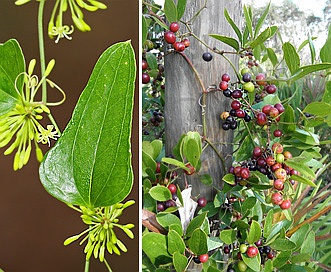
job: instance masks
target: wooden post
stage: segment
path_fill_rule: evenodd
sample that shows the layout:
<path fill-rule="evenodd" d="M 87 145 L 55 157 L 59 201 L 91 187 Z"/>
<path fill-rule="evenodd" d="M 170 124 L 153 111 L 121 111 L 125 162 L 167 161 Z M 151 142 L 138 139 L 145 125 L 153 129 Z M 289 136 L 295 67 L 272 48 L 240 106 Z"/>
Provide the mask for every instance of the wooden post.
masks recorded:
<path fill-rule="evenodd" d="M 171 154 L 174 146 L 183 134 L 189 131 L 199 131 L 202 135 L 202 108 L 198 103 L 202 104 L 201 97 L 203 90 L 196 76 L 183 56 L 177 52 L 165 57 L 166 88 L 165 103 L 166 137 L 166 155 Z M 206 135 L 226 161 L 225 166 L 214 150 L 209 146 L 204 150 L 201 159 L 202 165 L 198 175 L 207 174 L 211 175 L 214 187 L 221 188 L 223 169 L 228 168 L 232 155 L 232 145 L 227 143 L 232 142 L 233 134 L 229 131 L 224 131 L 221 127 L 220 113 L 225 110 L 230 110 L 230 100 L 217 90 L 207 94 L 205 111 L 206 117 Z M 217 40 L 208 36 L 208 34 L 216 34 L 236 37 L 234 32 L 227 22 L 224 16 L 225 7 L 231 16 L 238 26 L 242 16 L 241 0 L 236 1 L 204 0 L 187 1 L 187 8 L 182 21 L 188 21 L 206 4 L 206 8 L 202 9 L 198 17 L 191 24 L 192 32 L 212 48 L 215 47 L 219 50 L 232 51 L 234 50 Z M 229 73 L 232 79 L 235 79 L 234 71 L 221 55 L 213 54 L 213 61 L 207 62 L 202 59 L 202 54 L 209 50 L 193 37 L 189 37 L 191 44 L 189 48 L 185 49 L 184 53 L 192 63 L 201 78 L 205 88 L 213 85 L 218 87 L 222 73 Z M 206 186 L 200 182 L 196 174 L 189 177 L 184 175 L 181 179 L 180 184 L 183 189 L 185 179 L 193 186 L 192 195 L 205 197 L 209 201 L 214 200 L 215 192 L 211 186 Z M 239 58 L 228 53 L 227 57 L 237 66 Z M 181 24 L 180 32 L 185 32 L 185 26 Z"/>

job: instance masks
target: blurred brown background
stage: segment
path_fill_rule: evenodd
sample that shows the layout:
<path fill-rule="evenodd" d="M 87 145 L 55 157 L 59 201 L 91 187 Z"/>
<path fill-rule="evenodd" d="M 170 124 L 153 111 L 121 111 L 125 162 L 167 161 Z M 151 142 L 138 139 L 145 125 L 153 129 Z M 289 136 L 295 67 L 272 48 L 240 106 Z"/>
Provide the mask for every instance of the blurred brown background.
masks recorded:
<path fill-rule="evenodd" d="M 67 237 L 79 233 L 87 227 L 80 220 L 79 214 L 49 195 L 43 188 L 38 177 L 38 164 L 33 153 L 27 166 L 16 172 L 12 171 L 13 156 L 3 156 L 4 148 L 0 152 L 0 267 L 6 272 L 69 272 L 84 271 L 85 256 L 83 252 L 83 246 L 79 246 L 77 242 L 65 247 L 62 243 Z M 87 81 L 96 61 L 101 53 L 109 46 L 114 43 L 131 39 L 136 52 L 138 54 L 138 0 L 99 0 L 107 5 L 108 9 L 95 12 L 85 12 L 85 20 L 92 28 L 92 32 L 82 33 L 77 30 L 72 35 L 72 41 L 61 39 L 57 45 L 45 35 L 47 62 L 52 58 L 56 58 L 56 65 L 49 77 L 67 92 L 67 100 L 63 105 L 53 108 L 52 112 L 62 131 L 69 120 L 76 102 Z M 35 0 L 23 6 L 16 7 L 13 0 L 0 0 L 0 44 L 11 38 L 16 38 L 22 47 L 27 63 L 33 58 L 39 59 L 37 35 L 37 18 L 38 4 Z M 107 258 L 114 272 L 119 271 L 138 271 L 138 258 L 139 254 L 138 245 L 139 233 L 138 210 L 138 91 L 136 91 L 135 102 L 133 136 L 133 158 L 135 177 L 135 185 L 128 199 L 135 199 L 137 204 L 127 209 L 121 217 L 121 222 L 126 223 L 133 222 L 136 226 L 134 230 L 135 240 L 128 239 L 125 235 L 120 236 L 130 251 L 119 256 L 115 255 Z M 107 271 L 104 265 L 92 258 L 90 268 L 90 272 L 98 272 Z M 47 25 L 55 0 L 46 0 L 45 25 Z M 66 22 L 70 25 L 72 19 L 66 18 Z M 56 101 L 58 96 L 49 96 Z M 39 61 L 35 72 L 39 72 Z"/>

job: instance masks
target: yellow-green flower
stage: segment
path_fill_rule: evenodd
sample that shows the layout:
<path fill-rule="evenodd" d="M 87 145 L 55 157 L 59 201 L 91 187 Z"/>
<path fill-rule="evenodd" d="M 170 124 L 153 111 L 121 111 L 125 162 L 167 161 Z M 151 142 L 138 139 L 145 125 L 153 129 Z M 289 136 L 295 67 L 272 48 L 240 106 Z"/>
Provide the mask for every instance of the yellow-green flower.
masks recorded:
<path fill-rule="evenodd" d="M 92 255 L 103 263 L 106 250 L 111 254 L 113 253 L 120 255 L 120 251 L 127 252 L 127 248 L 121 240 L 119 240 L 114 231 L 115 227 L 119 228 L 126 233 L 129 238 L 133 239 L 134 235 L 131 230 L 135 225 L 130 223 L 123 225 L 119 224 L 119 217 L 122 213 L 124 209 L 134 204 L 135 200 L 130 200 L 125 203 L 118 203 L 114 205 L 106 207 L 99 207 L 93 209 L 81 206 L 79 209 L 72 207 L 82 213 L 81 217 L 83 222 L 90 226 L 87 229 L 79 234 L 69 237 L 64 241 L 64 245 L 68 245 L 85 235 L 85 237 L 80 242 L 81 246 L 86 240 L 87 242 L 84 249 L 84 253 L 86 254 L 86 260 L 89 260 Z"/>
<path fill-rule="evenodd" d="M 48 105 L 57 105 L 63 103 L 65 96 L 64 92 L 55 84 L 46 78 L 49 74 L 54 66 L 55 62 L 51 60 L 46 69 L 44 77 L 39 81 L 37 76 L 32 74 L 36 61 L 32 60 L 29 65 L 28 73 L 24 72 L 17 76 L 15 83 L 15 88 L 19 95 L 16 106 L 10 111 L 0 117 L 0 148 L 9 145 L 3 154 L 8 155 L 12 153 L 16 150 L 13 166 L 14 170 L 21 169 L 29 160 L 33 143 L 35 146 L 36 156 L 39 162 L 43 157 L 42 151 L 38 145 L 39 141 L 44 144 L 50 144 L 50 139 L 56 140 L 58 137 L 58 132 L 53 132 L 53 125 L 48 125 L 46 130 L 43 128 L 39 121 L 43 118 L 43 113 L 49 114 L 50 112 Z M 40 101 L 35 101 L 35 97 L 43 81 L 48 82 L 50 86 L 58 89 L 63 95 L 63 100 L 57 103 L 44 103 Z M 19 91 L 16 86 L 16 83 L 19 77 L 24 77 L 24 84 L 23 91 Z"/>
<path fill-rule="evenodd" d="M 70 26 L 66 24 L 63 24 L 63 13 L 70 9 L 72 20 L 75 27 L 84 32 L 91 30 L 90 26 L 85 22 L 82 9 L 89 11 L 95 11 L 99 9 L 106 9 L 107 7 L 104 3 L 94 0 L 56 0 L 51 16 L 48 26 L 48 35 L 52 38 L 56 38 L 55 42 L 57 43 L 61 38 L 66 38 L 70 40 L 72 39 L 69 35 L 73 33 L 74 29 L 73 25 Z M 22 5 L 27 3 L 32 0 L 18 0 L 14 3 L 17 5 Z"/>

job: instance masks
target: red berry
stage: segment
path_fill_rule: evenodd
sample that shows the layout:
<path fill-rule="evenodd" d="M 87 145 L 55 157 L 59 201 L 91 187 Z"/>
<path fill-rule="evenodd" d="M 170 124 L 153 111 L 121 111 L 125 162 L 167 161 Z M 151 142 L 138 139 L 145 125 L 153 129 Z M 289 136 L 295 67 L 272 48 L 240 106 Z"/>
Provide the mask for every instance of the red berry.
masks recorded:
<path fill-rule="evenodd" d="M 168 31 L 164 33 L 164 40 L 169 44 L 174 44 L 176 41 L 176 34 L 175 36 L 174 32 L 170 31 Z"/>
<path fill-rule="evenodd" d="M 222 75 L 222 81 L 224 81 L 229 82 L 230 80 L 230 75 L 226 73 Z"/>
<path fill-rule="evenodd" d="M 202 197 L 201 197 L 197 200 L 199 207 L 205 207 L 207 203 L 207 202 L 206 198 Z"/>
<path fill-rule="evenodd" d="M 265 159 L 267 164 L 267 165 L 271 166 L 275 164 L 275 160 L 273 156 L 269 156 Z"/>
<path fill-rule="evenodd" d="M 259 252 L 257 248 L 254 246 L 248 246 L 246 253 L 249 258 L 252 258 L 256 256 L 257 254 L 258 256 L 258 252 Z"/>
<path fill-rule="evenodd" d="M 285 109 L 284 110 L 284 106 L 280 103 L 277 103 L 273 106 L 278 109 L 279 113 L 279 114 L 283 113 Z"/>
<path fill-rule="evenodd" d="M 280 205 L 283 201 L 283 197 L 280 193 L 276 192 L 277 193 L 273 193 L 271 197 L 271 199 L 272 203 L 276 205 Z"/>
<path fill-rule="evenodd" d="M 161 167 L 161 163 L 160 162 L 156 162 L 156 173 L 160 173 L 161 172 L 160 165 Z"/>
<path fill-rule="evenodd" d="M 275 171 L 275 175 L 277 179 L 281 179 L 281 180 L 285 181 L 287 176 L 286 171 L 285 169 L 281 168 L 280 168 Z"/>
<path fill-rule="evenodd" d="M 291 153 L 292 152 L 286 151 L 284 151 L 283 154 L 285 158 L 285 159 L 289 159 L 293 157 Z"/>
<path fill-rule="evenodd" d="M 178 52 L 181 52 L 185 50 L 185 46 L 184 43 L 180 42 L 176 42 L 173 44 L 173 48 Z"/>
<path fill-rule="evenodd" d="M 273 172 L 274 172 L 281 168 L 282 168 L 282 164 L 281 164 L 277 162 L 271 166 L 272 173 Z"/>
<path fill-rule="evenodd" d="M 248 179 L 250 176 L 250 172 L 248 168 L 242 167 L 241 171 L 240 172 L 240 176 L 244 179 Z"/>
<path fill-rule="evenodd" d="M 271 107 L 269 112 L 269 116 L 273 118 L 277 117 L 279 114 L 279 112 L 277 108 L 273 107 Z"/>
<path fill-rule="evenodd" d="M 150 77 L 148 73 L 142 73 L 142 83 L 144 84 L 148 84 L 150 81 Z"/>
<path fill-rule="evenodd" d="M 189 39 L 186 38 L 182 40 L 182 42 L 185 46 L 186 48 L 190 46 L 190 42 Z"/>
<path fill-rule="evenodd" d="M 177 189 L 176 185 L 172 184 L 169 184 L 168 187 L 169 191 L 173 194 L 176 193 Z"/>
<path fill-rule="evenodd" d="M 263 243 L 263 241 L 264 240 L 260 239 L 259 240 L 255 242 L 255 244 L 257 247 L 261 247 Z"/>
<path fill-rule="evenodd" d="M 256 121 L 259 126 L 263 126 L 267 124 L 267 117 L 265 113 L 261 112 L 260 111 L 257 115 L 257 119 Z"/>
<path fill-rule="evenodd" d="M 289 199 L 284 200 L 280 205 L 280 208 L 284 210 L 287 209 L 289 209 L 291 206 L 291 200 Z"/>
<path fill-rule="evenodd" d="M 236 98 L 241 98 L 243 95 L 242 91 L 239 89 L 237 89 L 232 92 L 232 97 L 238 99 Z"/>
<path fill-rule="evenodd" d="M 157 206 L 157 210 L 160 211 L 164 211 L 165 209 L 165 207 L 163 203 L 158 203 Z"/>
<path fill-rule="evenodd" d="M 241 173 L 242 167 L 240 166 L 236 166 L 234 169 L 234 175 L 238 177 L 241 177 Z"/>
<path fill-rule="evenodd" d="M 209 255 L 207 254 L 203 254 L 199 256 L 199 259 L 201 263 L 204 263 L 208 261 L 209 257 Z"/>
<path fill-rule="evenodd" d="M 190 175 L 194 174 L 195 172 L 195 168 L 189 163 L 185 165 L 188 169 L 189 167 L 189 170 L 184 170 L 185 174 Z"/>
<path fill-rule="evenodd" d="M 264 78 L 265 80 L 265 75 L 263 73 L 259 73 L 256 77 L 256 83 L 259 85 L 265 85 L 265 83 Z"/>
<path fill-rule="evenodd" d="M 281 137 L 282 135 L 282 131 L 280 130 L 275 130 L 273 134 L 274 134 L 275 137 Z"/>
<path fill-rule="evenodd" d="M 283 180 L 279 179 L 276 179 L 273 184 L 273 186 L 275 189 L 280 191 L 284 189 L 284 185 Z"/>
<path fill-rule="evenodd" d="M 245 111 L 241 109 L 237 109 L 236 112 L 236 116 L 239 118 L 244 118 L 246 115 Z"/>
<path fill-rule="evenodd" d="M 279 143 L 277 142 L 273 144 L 272 147 L 272 151 L 277 153 L 279 154 L 283 152 L 283 146 Z"/>
<path fill-rule="evenodd" d="M 146 70 L 148 68 L 148 64 L 146 60 L 142 60 L 142 70 Z"/>
<path fill-rule="evenodd" d="M 262 112 L 266 114 L 267 115 L 269 115 L 270 111 L 270 110 L 272 107 L 272 105 L 268 104 L 262 107 Z"/>
<path fill-rule="evenodd" d="M 233 100 L 231 104 L 231 108 L 236 110 L 240 108 L 241 107 L 241 103 L 237 100 Z"/>
<path fill-rule="evenodd" d="M 179 30 L 180 26 L 179 26 L 178 22 L 172 22 L 169 27 L 170 31 L 174 32 L 175 33 Z"/>
<path fill-rule="evenodd" d="M 261 148 L 257 146 L 257 147 L 254 148 L 253 153 L 253 157 L 257 158 L 261 156 L 262 154 L 262 149 Z"/>
<path fill-rule="evenodd" d="M 268 252 L 267 255 L 268 259 L 273 259 L 275 255 L 274 254 L 273 252 Z"/>
<path fill-rule="evenodd" d="M 271 84 L 270 86 L 269 84 L 266 88 L 266 92 L 269 94 L 272 94 L 276 92 L 277 91 L 277 87 L 275 85 Z"/>
<path fill-rule="evenodd" d="M 228 89 L 228 82 L 226 81 L 221 81 L 219 85 L 220 89 L 224 91 Z"/>

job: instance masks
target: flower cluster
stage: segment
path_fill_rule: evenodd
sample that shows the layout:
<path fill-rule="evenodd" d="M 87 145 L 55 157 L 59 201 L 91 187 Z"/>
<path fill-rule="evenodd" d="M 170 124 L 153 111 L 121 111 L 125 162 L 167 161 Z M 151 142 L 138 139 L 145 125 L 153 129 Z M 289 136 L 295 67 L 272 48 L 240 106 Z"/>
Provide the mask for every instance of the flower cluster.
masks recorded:
<path fill-rule="evenodd" d="M 114 253 L 120 255 L 120 250 L 127 253 L 127 249 L 123 242 L 118 239 L 114 231 L 114 227 L 117 227 L 123 230 L 129 238 L 133 239 L 134 235 L 131 230 L 135 225 L 130 223 L 125 225 L 119 224 L 119 217 L 122 213 L 124 209 L 134 204 L 135 200 L 130 200 L 125 203 L 118 203 L 111 206 L 94 208 L 93 209 L 81 206 L 79 209 L 72 207 L 82 213 L 81 217 L 83 222 L 89 226 L 89 228 L 77 235 L 71 236 L 64 241 L 64 245 L 68 245 L 85 235 L 85 237 L 80 241 L 80 245 L 87 241 L 84 251 L 86 255 L 86 260 L 89 260 L 93 253 L 94 258 L 98 258 L 102 262 L 104 261 L 105 251 L 107 250 L 110 254 Z"/>
<path fill-rule="evenodd" d="M 29 65 L 28 73 L 24 72 L 17 76 L 15 83 L 15 88 L 19 95 L 15 107 L 4 115 L 0 116 L 0 148 L 10 144 L 10 146 L 5 150 L 4 154 L 7 155 L 11 154 L 16 148 L 17 150 L 14 159 L 13 168 L 16 170 L 21 169 L 29 160 L 33 142 L 35 146 L 36 156 L 39 162 L 42 160 L 43 156 L 42 152 L 38 145 L 39 142 L 46 144 L 46 143 L 50 144 L 50 139 L 56 140 L 59 136 L 59 133 L 56 129 L 54 132 L 54 126 L 48 125 L 46 130 L 39 122 L 43 117 L 42 113 L 50 114 L 49 105 L 57 105 L 62 103 L 65 99 L 65 94 L 58 86 L 46 78 L 48 76 L 55 64 L 55 60 L 51 60 L 46 69 L 44 77 L 39 81 L 37 76 L 32 74 L 37 60 L 32 60 Z M 63 95 L 63 100 L 57 103 L 44 103 L 40 101 L 34 101 L 36 94 L 44 81 L 48 82 L 51 87 L 54 87 L 60 91 Z M 17 82 L 21 77 L 23 77 L 24 86 L 22 90 L 17 89 Z"/>
<path fill-rule="evenodd" d="M 89 11 L 95 11 L 99 9 L 107 9 L 106 5 L 98 1 L 94 0 L 56 0 L 51 16 L 48 26 L 48 35 L 52 38 L 56 38 L 55 42 L 57 43 L 61 38 L 65 38 L 71 41 L 71 37 L 69 35 L 73 33 L 74 29 L 73 25 L 63 25 L 63 15 L 69 8 L 71 13 L 71 17 L 75 26 L 81 31 L 85 32 L 91 30 L 90 26 L 85 22 L 82 9 L 85 9 Z M 17 5 L 22 5 L 32 0 L 18 0 L 14 3 Z"/>

